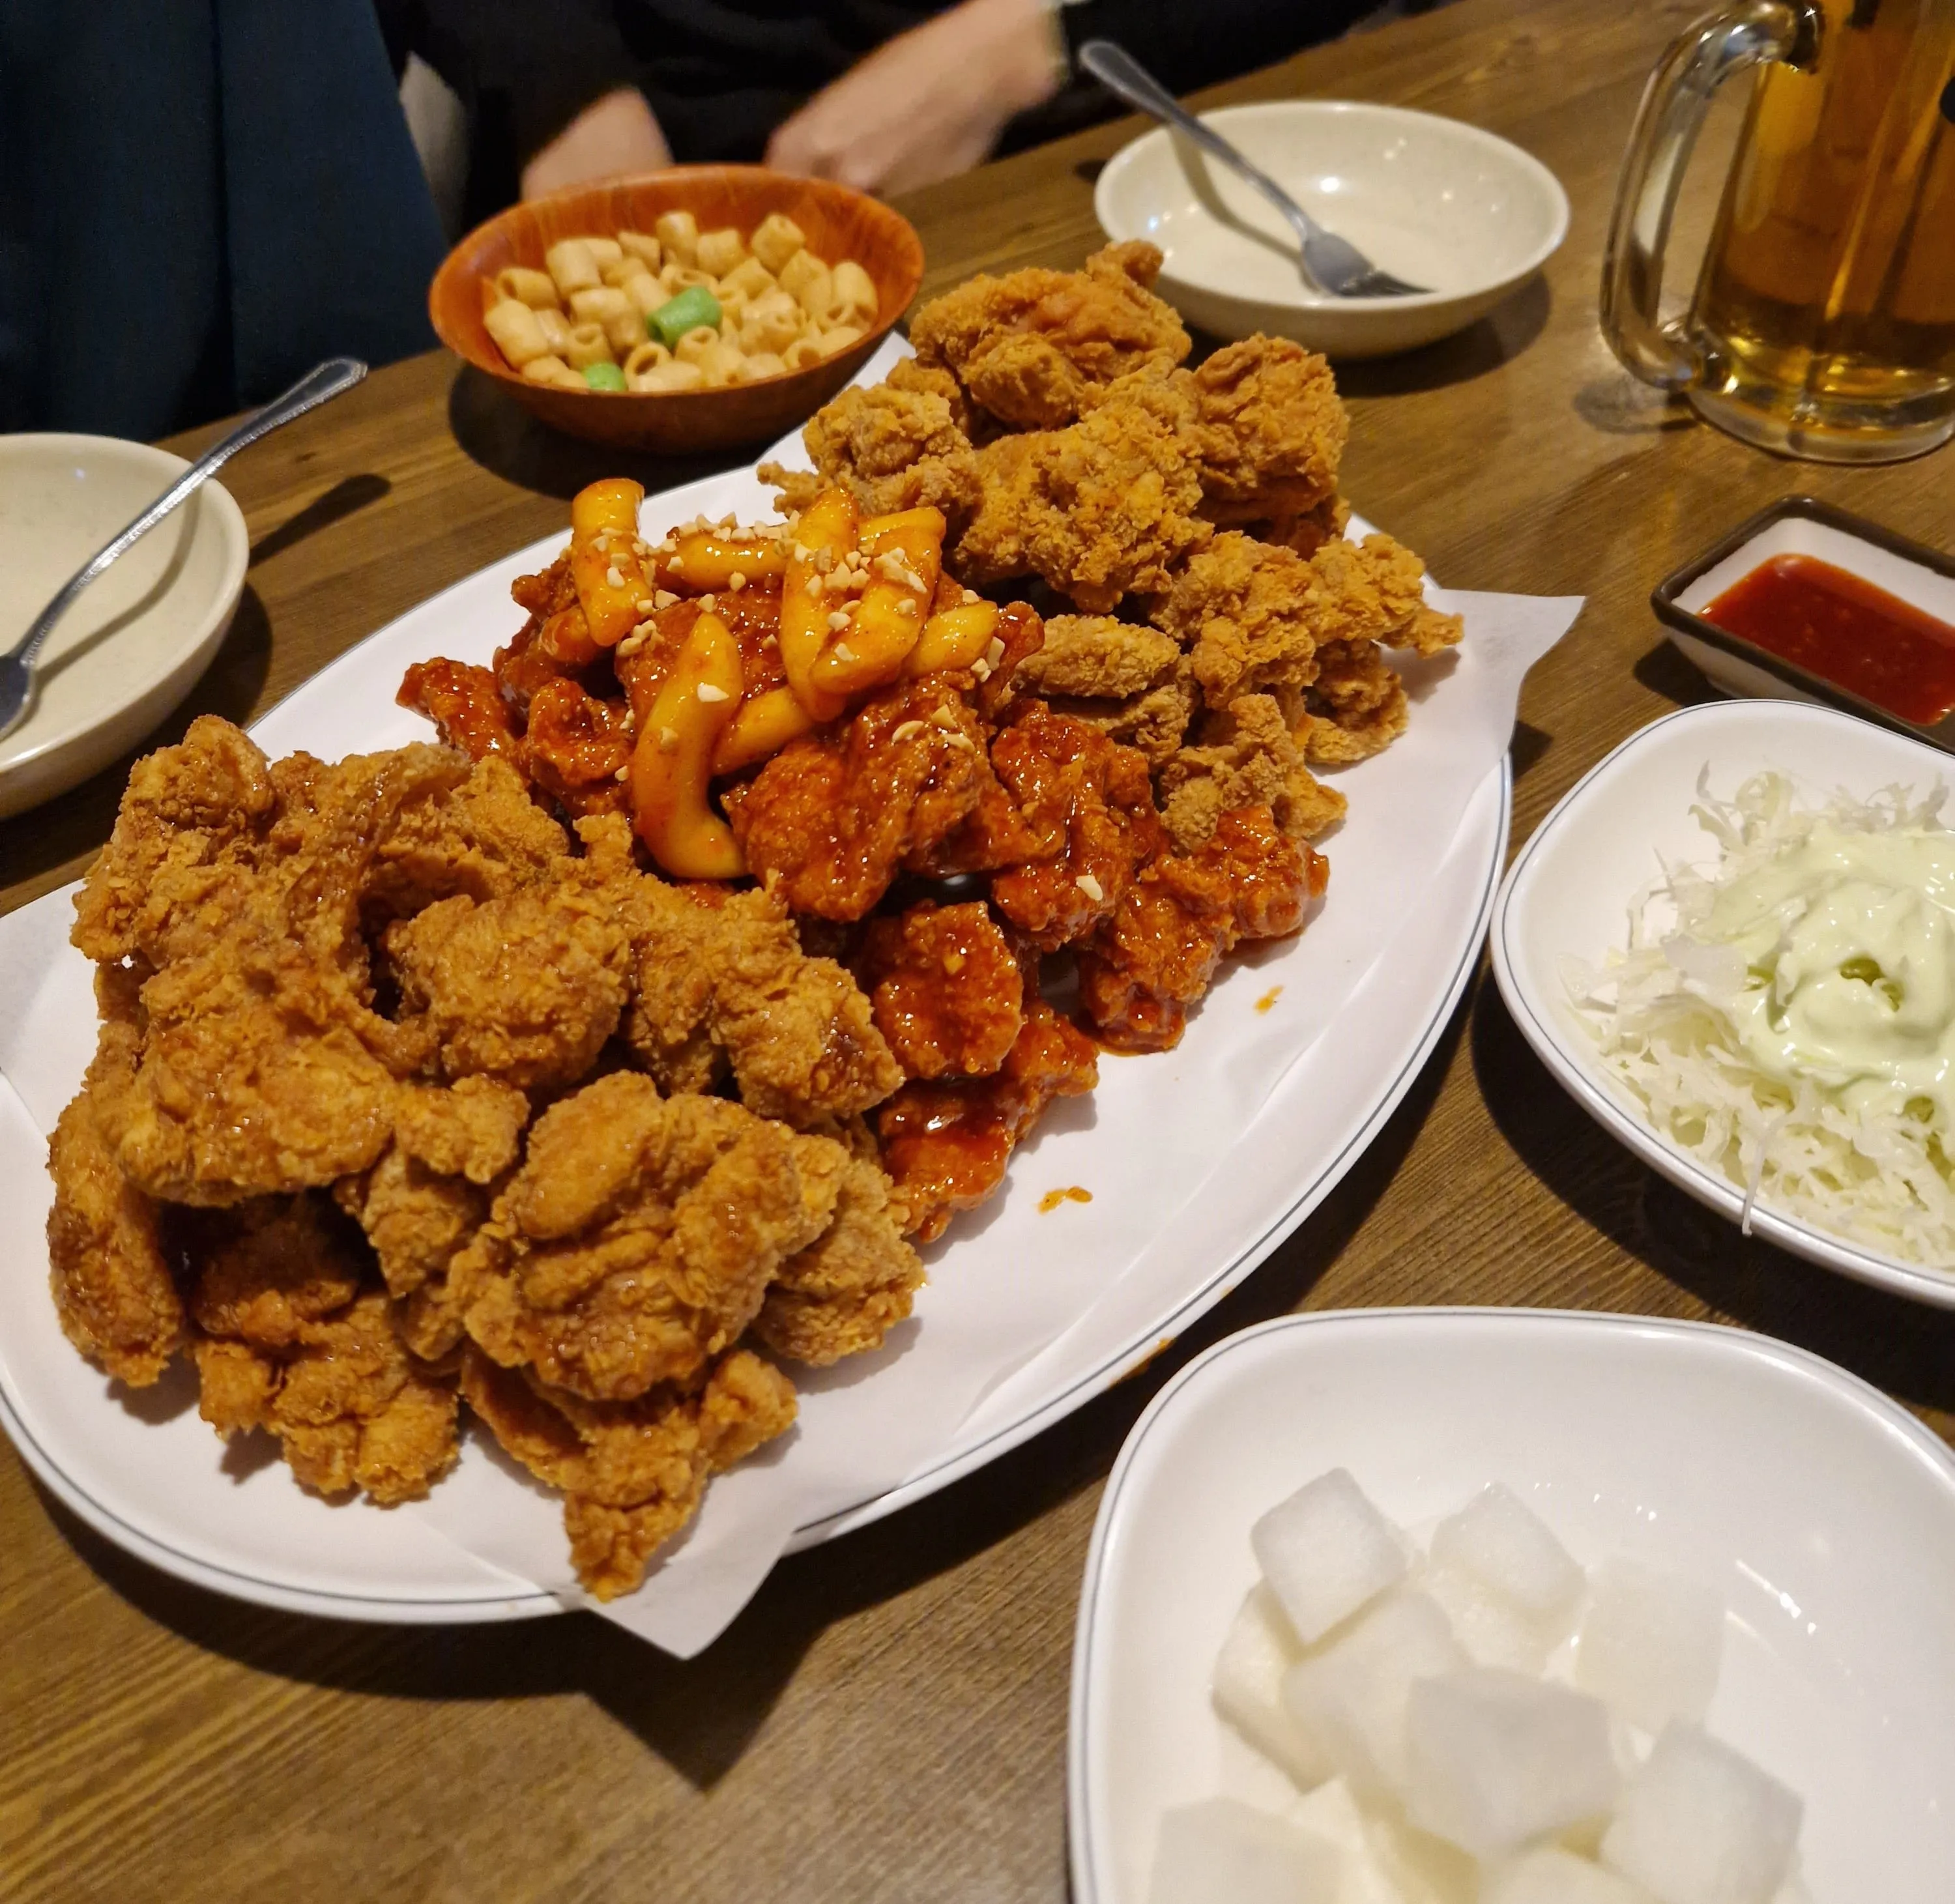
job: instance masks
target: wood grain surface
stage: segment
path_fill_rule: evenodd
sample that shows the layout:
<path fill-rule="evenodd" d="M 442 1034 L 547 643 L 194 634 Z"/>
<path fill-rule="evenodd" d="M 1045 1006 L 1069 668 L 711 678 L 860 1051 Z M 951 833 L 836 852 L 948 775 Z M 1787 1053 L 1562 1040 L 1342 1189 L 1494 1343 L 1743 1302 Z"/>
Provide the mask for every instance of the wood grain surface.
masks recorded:
<path fill-rule="evenodd" d="M 1528 1053 L 1487 981 L 1476 983 L 1410 1097 L 1328 1204 L 1217 1312 L 1138 1376 L 980 1474 L 887 1522 L 782 1564 L 729 1633 L 697 1661 L 678 1665 L 587 1616 L 450 1632 L 337 1625 L 230 1603 L 152 1572 L 82 1530 L 0 1455 L 0 1895 L 11 1899 L 362 1901 L 706 1900 L 1055 1904 L 1065 1896 L 1064 1744 L 1073 1612 L 1098 1489 L 1125 1430 L 1167 1374 L 1221 1334 L 1289 1309 L 1469 1301 L 1632 1311 L 1737 1322 L 1818 1349 L 1955 1435 L 1955 1318 L 1887 1298 L 1746 1241 L 1654 1179 L 1576 1111 Z M 1464 0 L 1456 7 L 1325 49 L 1214 96 L 1219 100 L 1304 93 L 1383 99 L 1455 115 L 1515 138 L 1563 178 L 1575 209 L 1568 244 L 1541 281 L 1459 339 L 1345 376 L 1355 416 L 1346 492 L 1459 586 L 1587 595 L 1578 627 L 1529 678 L 1515 744 L 1516 842 L 1596 758 L 1640 724 L 1706 691 L 1649 614 L 1647 592 L 1669 568 L 1755 507 L 1794 489 L 1818 493 L 1945 547 L 1955 512 L 1955 455 L 1862 473 L 1774 462 L 1670 410 L 1619 372 L 1595 332 L 1595 292 L 1616 161 L 1648 69 L 1702 0 Z M 255 538 L 246 606 L 218 666 L 158 742 L 204 707 L 246 718 L 391 616 L 565 519 L 562 498 L 621 460 L 545 434 L 486 382 L 433 356 L 392 368 L 227 471 Z M 1076 263 L 1095 241 L 1090 181 L 1131 121 L 1025 155 L 901 201 L 927 247 L 927 292 L 984 267 Z M 106 834 L 123 769 L 0 830 L 5 905 L 72 878 Z M 1714 138 L 1692 176 L 1686 210 L 1700 229 L 1722 168 Z M 700 469 L 644 461 L 631 471 L 656 484 Z"/>

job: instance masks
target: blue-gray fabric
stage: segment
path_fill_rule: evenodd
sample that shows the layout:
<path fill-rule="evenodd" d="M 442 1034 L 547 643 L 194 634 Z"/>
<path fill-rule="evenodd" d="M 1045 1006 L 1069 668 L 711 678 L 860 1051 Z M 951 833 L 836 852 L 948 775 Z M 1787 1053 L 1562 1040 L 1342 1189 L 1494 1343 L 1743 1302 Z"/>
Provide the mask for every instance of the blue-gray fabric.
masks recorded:
<path fill-rule="evenodd" d="M 6 0 L 0 7 L 0 428 L 74 430 L 147 439 L 269 398 L 323 357 L 352 354 L 378 364 L 433 345 L 424 298 L 444 248 L 439 222 L 408 131 L 371 0 Z"/>

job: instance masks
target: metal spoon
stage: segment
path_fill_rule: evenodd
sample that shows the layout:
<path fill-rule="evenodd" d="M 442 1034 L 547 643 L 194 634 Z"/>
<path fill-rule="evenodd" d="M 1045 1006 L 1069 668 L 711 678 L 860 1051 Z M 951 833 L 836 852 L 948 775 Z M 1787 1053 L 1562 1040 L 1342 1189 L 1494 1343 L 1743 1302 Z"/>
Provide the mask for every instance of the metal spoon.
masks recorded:
<path fill-rule="evenodd" d="M 1100 83 L 1128 104 L 1184 134 L 1273 203 L 1301 239 L 1303 272 L 1319 290 L 1341 298 L 1421 295 L 1428 288 L 1407 283 L 1377 268 L 1352 244 L 1323 228 L 1276 182 L 1250 162 L 1229 141 L 1201 120 L 1185 111 L 1161 85 L 1118 45 L 1103 38 L 1087 41 L 1078 51 L 1079 64 Z"/>
<path fill-rule="evenodd" d="M 367 366 L 359 360 L 342 357 L 327 360 L 316 367 L 282 395 L 263 407 L 194 463 L 170 487 L 86 564 L 52 600 L 13 648 L 0 656 L 0 739 L 12 731 L 25 716 L 32 698 L 34 657 L 49 634 L 81 592 L 138 540 L 181 505 L 234 455 L 298 417 L 351 389 L 367 375 Z"/>

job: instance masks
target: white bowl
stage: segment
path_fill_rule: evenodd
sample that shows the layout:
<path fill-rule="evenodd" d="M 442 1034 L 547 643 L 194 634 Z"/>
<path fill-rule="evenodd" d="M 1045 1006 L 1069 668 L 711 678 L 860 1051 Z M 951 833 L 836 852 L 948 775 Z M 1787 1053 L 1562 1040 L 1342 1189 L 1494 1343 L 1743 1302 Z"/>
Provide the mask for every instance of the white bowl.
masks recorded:
<path fill-rule="evenodd" d="M 1255 1572 L 1248 1530 L 1264 1510 L 1327 1468 L 1345 1465 L 1388 1515 L 1419 1536 L 1491 1481 L 1502 1481 L 1538 1509 L 1584 1566 L 1620 1551 L 1717 1585 L 1727 1604 L 1724 1666 L 1708 1726 L 1803 1796 L 1802 1871 L 1816 1904 L 1944 1904 L 1955 1864 L 1955 1629 L 1947 1585 L 1955 1576 L 1955 1461 L 1935 1436 L 1878 1391 L 1806 1352 L 1735 1330 L 1632 1317 L 1454 1309 L 1358 1312 L 1280 1319 L 1218 1345 L 1164 1388 L 1130 1434 L 1104 1491 L 1088 1563 L 1075 1651 L 1069 1749 L 1069 1820 L 1075 1904 L 1142 1904 L 1161 1812 L 1220 1792 L 1280 1810 L 1287 1782 L 1223 1730 L 1207 1697 L 1215 1652 Z"/>
<path fill-rule="evenodd" d="M 246 525 L 235 500 L 213 480 L 136 545 L 78 598 L 50 635 L 36 665 L 36 693 L 27 719 L 0 743 L 0 818 L 26 810 L 79 783 L 136 744 L 181 703 L 221 644 L 241 591 L 249 551 Z M 83 434 L 30 433 L 0 436 L 0 648 L 12 646 L 63 584 L 187 467 L 186 459 L 140 443 Z"/>
<path fill-rule="evenodd" d="M 1111 239 L 1150 239 L 1166 254 L 1157 290 L 1195 327 L 1228 339 L 1261 332 L 1292 338 L 1332 357 L 1363 358 L 1408 350 L 1456 332 L 1493 308 L 1543 264 L 1563 241 L 1569 221 L 1568 199 L 1554 175 L 1524 150 L 1481 129 L 1435 115 L 1362 102 L 1296 99 L 1225 109 L 1201 115 L 1327 228 L 1351 241 L 1383 270 L 1431 289 L 1418 296 L 1334 299 L 1308 288 L 1300 272 L 1299 242 L 1277 209 L 1222 165 L 1161 128 L 1125 146 L 1103 169 L 1095 188 L 1095 214 Z"/>
<path fill-rule="evenodd" d="M 1720 702 L 1685 709 L 1639 731 L 1592 769 L 1543 820 L 1511 866 L 1495 904 L 1490 944 L 1496 982 L 1525 1038 L 1577 1103 L 1635 1154 L 1693 1197 L 1735 1223 L 1742 1214 L 1742 1191 L 1659 1134 L 1609 1078 L 1569 1006 L 1563 960 L 1600 964 L 1607 949 L 1625 944 L 1628 902 L 1668 864 L 1714 860 L 1714 843 L 1692 817 L 1700 775 L 1708 771 L 1711 792 L 1723 798 L 1760 771 L 1780 773 L 1813 804 L 1842 790 L 1861 798 L 1897 782 L 1923 791 L 1955 779 L 1955 765 L 1938 749 L 1829 709 L 1779 699 Z M 1955 1275 L 1867 1249 L 1774 1209 L 1761 1196 L 1750 1214 L 1752 1232 L 1809 1260 L 1917 1301 L 1955 1308 Z"/>

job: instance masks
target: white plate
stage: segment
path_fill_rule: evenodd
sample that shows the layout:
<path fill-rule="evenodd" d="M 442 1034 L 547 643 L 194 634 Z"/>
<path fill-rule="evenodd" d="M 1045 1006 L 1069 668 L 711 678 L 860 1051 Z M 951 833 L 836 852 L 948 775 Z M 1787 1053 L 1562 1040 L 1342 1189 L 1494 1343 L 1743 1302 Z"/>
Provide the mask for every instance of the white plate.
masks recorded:
<path fill-rule="evenodd" d="M 1413 348 L 1456 332 L 1492 309 L 1545 263 L 1566 236 L 1569 210 L 1563 189 L 1545 166 L 1517 146 L 1478 127 L 1432 114 L 1365 102 L 1293 99 L 1224 109 L 1201 115 L 1323 224 L 1356 245 L 1379 268 L 1428 290 L 1414 296 L 1341 299 L 1316 291 L 1301 275 L 1299 241 L 1276 209 L 1223 166 L 1161 127 L 1122 148 L 1101 172 L 1094 190 L 1095 216 L 1110 238 L 1151 240 L 1166 254 L 1157 290 L 1196 326 L 1226 339 L 1263 332 L 1292 338 L 1333 357 L 1360 358 Z"/>
<path fill-rule="evenodd" d="M 249 554 L 246 524 L 235 499 L 213 480 L 130 550 L 79 598 L 50 634 L 36 668 L 36 697 L 24 723 L 0 741 L 0 818 L 24 810 L 78 783 L 124 753 L 180 703 L 220 646 L 241 593 Z M 188 467 L 186 459 L 143 444 L 83 435 L 26 433 L 0 437 L 0 648 L 11 647 L 63 584 Z"/>
<path fill-rule="evenodd" d="M 1668 864 L 1714 859 L 1714 843 L 1691 816 L 1700 774 L 1708 769 L 1711 792 L 1726 798 L 1751 776 L 1768 770 L 1783 774 L 1810 803 L 1821 802 L 1841 789 L 1860 799 L 1897 782 L 1924 791 L 1950 779 L 1950 756 L 1927 745 L 1828 708 L 1761 698 L 1686 708 L 1639 731 L 1588 773 L 1544 820 L 1510 867 L 1496 905 L 1491 940 L 1494 970 L 1502 994 L 1527 1041 L 1580 1106 L 1644 1161 L 1702 1203 L 1735 1223 L 1742 1210 L 1742 1191 L 1661 1135 L 1610 1080 L 1569 1007 L 1562 961 L 1568 956 L 1599 965 L 1606 949 L 1626 943 L 1628 902 Z M 1752 1232 L 1796 1254 L 1856 1279 L 1936 1306 L 1955 1307 L 1955 1273 L 1930 1269 L 1859 1246 L 1775 1210 L 1761 1196 L 1750 1214 Z"/>
<path fill-rule="evenodd" d="M 1045 1251 L 1060 1255 L 1035 1278 L 1040 1297 L 1062 1304 L 1059 1327 L 1035 1336 L 943 1446 L 934 1446 L 899 1484 L 839 1499 L 795 1536 L 803 1546 L 874 1518 L 969 1471 L 1102 1391 L 1233 1288 L 1331 1190 L 1411 1085 L 1471 975 L 1504 854 L 1509 791 L 1504 763 L 1481 780 L 1451 841 L 1417 880 L 1418 929 L 1380 929 L 1374 909 L 1330 907 L 1299 939 L 1232 964 L 1182 1049 L 1196 1050 L 1207 1015 L 1246 1012 L 1280 1038 L 1292 1019 L 1253 1015 L 1257 996 L 1286 983 L 1298 1001 L 1338 977 L 1340 948 L 1366 917 L 1383 949 L 1343 974 L 1362 987 L 1203 1171 L 1184 1209 L 1175 1173 L 1196 1169 L 1176 1150 L 1145 1166 L 1160 1194 L 1162 1222 L 1147 1231 L 1144 1200 L 1107 1197 L 1094 1210 L 1038 1216 L 1038 1194 L 1054 1184 L 1116 1182 L 1176 1093 L 1176 1055 L 1108 1063 L 1087 1118 L 1054 1119 L 1015 1160 L 1012 1179 L 990 1212 L 950 1238 L 918 1304 L 920 1332 L 889 1372 L 861 1389 L 864 1405 L 930 1349 L 988 1329 L 1009 1336 L 1028 1299 L 1021 1271 Z M 285 1607 L 373 1619 L 483 1620 L 556 1612 L 557 1600 L 452 1547 L 410 1512 L 321 1504 L 273 1464 L 235 1481 L 184 1380 L 169 1418 L 153 1397 L 121 1398 L 64 1344 L 46 1296 L 43 1228 L 49 1197 L 40 1132 L 71 1088 L 93 1037 L 87 967 L 64 948 L 66 897 L 54 895 L 0 930 L 0 961 L 27 940 L 21 977 L 65 1049 L 58 1090 L 45 1069 L 21 1100 L 0 1087 L 0 1173 L 24 1192 L 0 1204 L 0 1419 L 41 1480 L 105 1536 L 200 1585 Z M 508 582 L 552 559 L 562 538 L 549 537 L 417 608 L 332 665 L 260 721 L 255 737 L 274 754 L 304 746 L 328 758 L 426 738 L 425 723 L 391 703 L 391 688 L 408 662 L 436 653 L 483 661 L 513 627 Z M 1417 802 L 1417 757 L 1404 741 L 1352 776 L 1353 814 L 1342 834 L 1354 870 L 1340 876 L 1333 840 L 1333 890 L 1390 847 L 1365 839 L 1394 796 Z M 754 512 L 767 499 L 744 472 L 653 499 L 653 514 Z M 506 1484 L 491 1452 L 471 1438 L 452 1487 Z M 846 1385 L 804 1390 L 804 1437 L 822 1408 L 852 1401 Z"/>
<path fill-rule="evenodd" d="M 1224 1734 L 1207 1698 L 1214 1654 L 1255 1572 L 1248 1529 L 1268 1506 L 1328 1468 L 1345 1465 L 1390 1516 L 1417 1531 L 1496 1479 L 1530 1500 L 1585 1566 L 1620 1551 L 1715 1582 L 1727 1600 L 1724 1666 L 1708 1725 L 1804 1797 L 1803 1871 L 1816 1904 L 1945 1904 L 1955 1862 L 1955 1629 L 1947 1585 L 1955 1576 L 1955 1459 L 1931 1433 L 1878 1392 L 1805 1351 L 1733 1330 L 1630 1317 L 1457 1309 L 1347 1313 L 1283 1319 L 1229 1339 L 1192 1364 L 1159 1395 L 1126 1441 L 1103 1498 L 1088 1563 L 1075 1645 L 1069 1749 L 1069 1819 L 1075 1904 L 1141 1904 L 1162 1811 L 1222 1792 L 1280 1808 L 1283 1781 Z"/>

